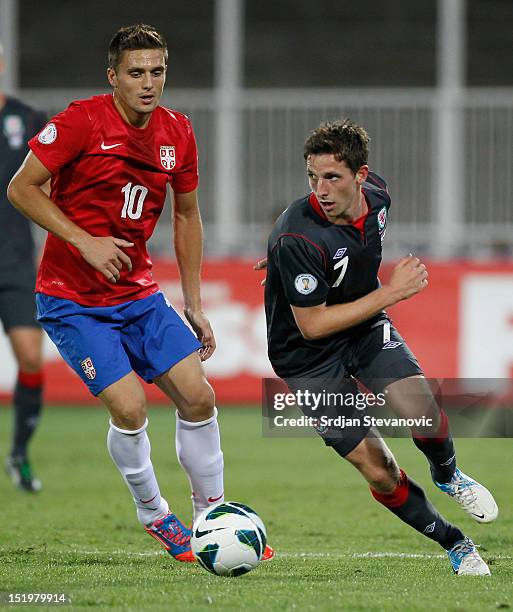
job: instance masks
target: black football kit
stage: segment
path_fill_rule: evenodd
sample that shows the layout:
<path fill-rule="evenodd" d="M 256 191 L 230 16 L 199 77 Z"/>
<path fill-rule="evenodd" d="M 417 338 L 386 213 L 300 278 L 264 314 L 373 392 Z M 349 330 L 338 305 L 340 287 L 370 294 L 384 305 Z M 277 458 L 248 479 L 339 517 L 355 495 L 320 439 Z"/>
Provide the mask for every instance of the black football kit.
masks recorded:
<path fill-rule="evenodd" d="M 8 184 L 23 162 L 28 152 L 27 142 L 45 125 L 45 116 L 15 98 L 7 97 L 0 113 L 0 319 L 6 332 L 19 327 L 37 327 L 34 296 L 35 282 L 34 244 L 30 222 L 11 205 L 7 198 Z M 13 393 L 14 415 L 14 425 L 12 433 L 12 447 L 5 467 L 16 486 L 28 491 L 37 491 L 40 487 L 40 481 L 32 475 L 27 456 L 28 445 L 36 429 L 42 406 L 42 372 L 23 372 L 20 368 Z"/>
<path fill-rule="evenodd" d="M 367 214 L 352 224 L 342 225 L 333 224 L 326 217 L 313 193 L 293 202 L 278 219 L 269 238 L 265 298 L 269 357 L 276 374 L 285 380 L 291 389 L 307 388 L 317 390 L 328 385 L 330 391 L 356 390 L 355 379 L 376 394 L 393 381 L 422 373 L 418 362 L 383 311 L 361 324 L 318 340 L 308 340 L 303 337 L 294 319 L 291 306 L 310 307 L 322 304 L 331 305 L 352 302 L 370 293 L 379 287 L 378 273 L 382 257 L 382 242 L 385 235 L 390 199 L 385 182 L 371 171 L 362 189 L 368 208 Z M 369 427 L 363 426 L 346 432 L 342 430 L 320 432 L 326 443 L 333 446 L 342 454 L 350 452 L 369 431 Z M 344 417 L 362 416 L 365 412 L 345 409 Z"/>
<path fill-rule="evenodd" d="M 20 166 L 28 153 L 27 142 L 45 125 L 45 116 L 15 98 L 7 97 L 4 106 L 0 111 L 0 229 L 1 233 L 0 248 L 0 318 L 6 331 L 13 327 L 22 326 L 35 326 L 35 303 L 33 294 L 35 285 L 34 243 L 29 221 L 9 203 L 6 193 L 9 182 Z"/>
<path fill-rule="evenodd" d="M 315 419 L 312 423 L 326 444 L 345 458 L 367 435 L 380 435 L 365 422 L 366 408 L 353 403 L 330 404 L 329 397 L 357 397 L 362 385 L 377 396 L 392 382 L 422 373 L 419 364 L 384 312 L 379 313 L 363 323 L 318 340 L 305 340 L 295 322 L 291 306 L 302 307 L 348 303 L 367 295 L 379 287 L 378 275 L 390 201 L 385 182 L 374 173 L 370 173 L 362 188 L 368 211 L 363 217 L 347 225 L 331 224 L 313 193 L 291 204 L 278 219 L 269 239 L 265 302 L 268 331 L 268 350 L 270 360 L 277 375 L 284 379 L 291 391 L 318 395 L 323 401 L 315 408 L 296 401 L 304 414 Z M 401 470 L 399 483 L 391 493 L 379 493 L 371 487 L 372 495 L 399 518 L 425 536 L 434 540 L 448 551 L 464 538 L 463 532 L 443 518 L 427 499 L 421 487 Z M 455 470 L 456 462 L 452 436 L 440 426 L 439 439 L 414 438 L 415 444 L 425 455 L 431 466 L 433 478 L 438 482 L 449 482 Z M 350 420 L 351 427 L 337 425 L 339 417 Z M 447 430 L 447 416 L 441 415 L 441 421 Z M 328 416 L 328 424 L 323 424 L 319 416 Z"/>

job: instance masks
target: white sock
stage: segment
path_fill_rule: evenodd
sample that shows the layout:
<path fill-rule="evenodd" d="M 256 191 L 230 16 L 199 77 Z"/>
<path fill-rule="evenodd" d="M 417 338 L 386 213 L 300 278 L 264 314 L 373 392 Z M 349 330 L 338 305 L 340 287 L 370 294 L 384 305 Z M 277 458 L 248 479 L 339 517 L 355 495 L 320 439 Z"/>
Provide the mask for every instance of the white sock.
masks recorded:
<path fill-rule="evenodd" d="M 166 515 L 169 511 L 167 501 L 161 497 L 159 488 L 150 458 L 151 446 L 146 431 L 148 419 L 140 429 L 134 431 L 124 430 L 113 425 L 111 420 L 107 438 L 107 446 L 111 457 L 118 468 L 132 495 L 137 511 L 138 520 L 142 525 L 146 525 Z"/>
<path fill-rule="evenodd" d="M 176 449 L 178 460 L 187 474 L 191 485 L 194 517 L 194 521 L 204 509 L 213 504 L 224 500 L 223 467 L 223 455 L 220 445 L 220 436 L 217 418 L 217 408 L 214 408 L 214 416 L 204 421 L 198 422 L 183 421 L 176 412 Z"/>

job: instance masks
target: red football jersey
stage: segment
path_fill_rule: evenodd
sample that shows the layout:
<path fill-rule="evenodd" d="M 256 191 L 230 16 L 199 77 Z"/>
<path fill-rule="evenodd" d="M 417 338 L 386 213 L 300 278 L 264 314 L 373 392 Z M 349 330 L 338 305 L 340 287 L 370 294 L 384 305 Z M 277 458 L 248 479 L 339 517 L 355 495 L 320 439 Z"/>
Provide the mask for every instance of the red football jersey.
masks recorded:
<path fill-rule="evenodd" d="M 185 115 L 160 106 L 155 109 L 146 128 L 138 129 L 125 122 L 115 107 L 112 95 L 100 95 L 86 100 L 74 102 L 63 112 L 54 117 L 41 132 L 28 142 L 31 150 L 52 174 L 50 197 L 69 219 L 95 237 L 111 236 L 133 242 L 135 246 L 121 249 L 131 258 L 133 268 L 130 273 L 123 267 L 119 280 L 114 285 L 88 264 L 74 247 L 49 233 L 37 278 L 36 291 L 71 300 L 87 306 L 106 306 L 145 297 L 157 291 L 158 287 L 151 274 L 152 264 L 145 245 L 152 234 L 165 201 L 167 182 L 178 193 L 194 191 L 198 183 L 196 143 L 190 121 Z"/>

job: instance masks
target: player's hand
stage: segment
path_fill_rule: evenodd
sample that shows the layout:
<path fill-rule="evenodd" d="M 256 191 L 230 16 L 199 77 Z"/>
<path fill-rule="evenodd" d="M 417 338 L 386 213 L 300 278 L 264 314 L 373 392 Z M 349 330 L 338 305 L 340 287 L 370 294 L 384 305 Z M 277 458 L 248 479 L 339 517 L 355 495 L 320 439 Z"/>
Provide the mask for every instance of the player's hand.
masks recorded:
<path fill-rule="evenodd" d="M 187 320 L 190 324 L 197 336 L 199 341 L 202 343 L 202 347 L 199 351 L 201 361 L 205 361 L 212 356 L 216 348 L 216 344 L 214 334 L 210 324 L 205 314 L 201 310 L 194 311 L 185 307 L 184 313 Z"/>
<path fill-rule="evenodd" d="M 265 258 L 260 260 L 254 265 L 253 269 L 255 270 L 259 270 L 266 269 L 267 267 L 267 258 Z M 265 286 L 266 281 L 265 277 L 261 282 L 261 286 Z"/>
<path fill-rule="evenodd" d="M 133 247 L 134 243 L 119 238 L 111 237 L 93 237 L 91 236 L 77 248 L 84 259 L 88 263 L 95 269 L 104 275 L 109 282 L 116 283 L 119 279 L 123 268 L 125 268 L 130 272 L 132 269 L 132 263 L 130 258 L 121 248 Z"/>
<path fill-rule="evenodd" d="M 418 293 L 428 286 L 428 273 L 426 267 L 417 257 L 411 255 L 401 260 L 395 267 L 388 284 L 392 289 L 397 298 L 397 301 L 407 299 Z"/>

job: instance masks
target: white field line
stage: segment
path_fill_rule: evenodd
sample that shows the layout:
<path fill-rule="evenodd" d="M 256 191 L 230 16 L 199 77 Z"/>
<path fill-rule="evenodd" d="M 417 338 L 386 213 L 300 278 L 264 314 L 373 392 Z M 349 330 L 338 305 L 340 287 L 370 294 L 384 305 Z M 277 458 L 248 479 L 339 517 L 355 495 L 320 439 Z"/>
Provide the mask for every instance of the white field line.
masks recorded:
<path fill-rule="evenodd" d="M 347 553 L 335 552 L 337 553 L 307 552 L 282 552 L 276 551 L 276 558 L 313 559 L 341 559 L 390 558 L 423 559 L 447 558 L 445 554 L 429 553 L 382 552 Z M 153 557 L 166 555 L 165 551 L 138 552 L 119 550 L 105 551 L 77 549 L 62 552 L 90 555 L 112 556 L 116 555 L 130 557 Z M 511 560 L 513 557 L 506 555 L 494 555 L 492 551 L 490 554 L 494 559 Z"/>

